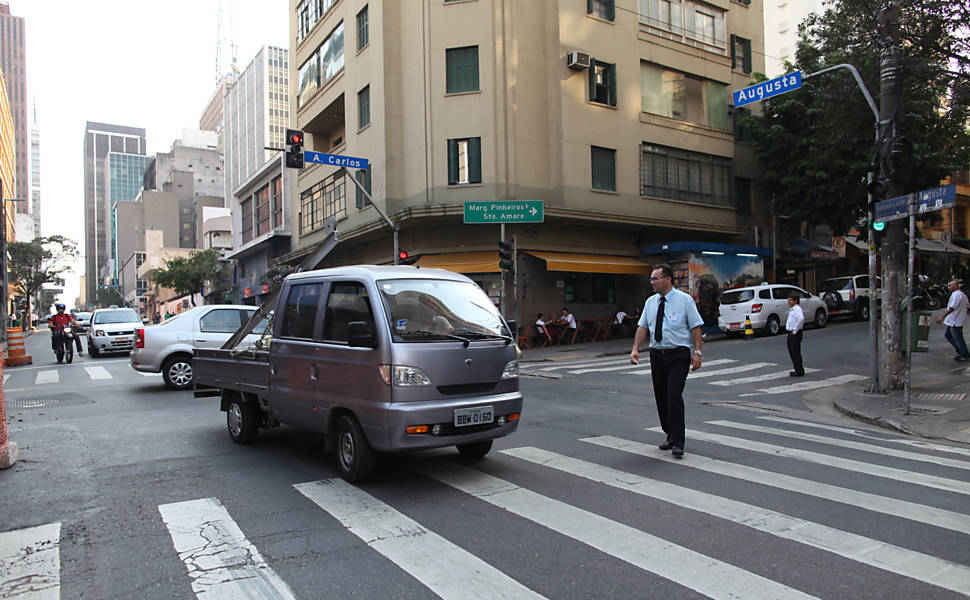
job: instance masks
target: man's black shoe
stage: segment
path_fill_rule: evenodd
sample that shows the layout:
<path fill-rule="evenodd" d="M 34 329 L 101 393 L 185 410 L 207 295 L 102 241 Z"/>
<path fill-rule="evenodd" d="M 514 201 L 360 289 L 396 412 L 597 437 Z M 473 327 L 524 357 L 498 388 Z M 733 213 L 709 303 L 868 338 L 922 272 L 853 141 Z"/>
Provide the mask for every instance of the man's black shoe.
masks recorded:
<path fill-rule="evenodd" d="M 673 447 L 672 441 L 668 440 L 658 446 L 659 449 L 664 451 L 671 450 Z"/>
<path fill-rule="evenodd" d="M 798 373 L 800 372 L 792 371 L 790 373 L 789 371 L 789 376 L 794 377 L 801 377 L 805 375 L 804 372 Z"/>
<path fill-rule="evenodd" d="M 676 458 L 682 458 L 682 457 L 684 453 L 683 449 L 677 446 L 673 446 L 672 449 L 672 456 Z"/>

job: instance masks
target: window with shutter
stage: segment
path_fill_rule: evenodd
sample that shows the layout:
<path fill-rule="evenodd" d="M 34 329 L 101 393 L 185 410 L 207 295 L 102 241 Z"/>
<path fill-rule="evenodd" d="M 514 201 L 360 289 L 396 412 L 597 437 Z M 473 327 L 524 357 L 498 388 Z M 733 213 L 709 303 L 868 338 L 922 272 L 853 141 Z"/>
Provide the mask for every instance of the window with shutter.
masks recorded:
<path fill-rule="evenodd" d="M 454 185 L 477 183 L 482 183 L 481 150 L 481 140 L 479 137 L 448 140 L 448 185 Z"/>
<path fill-rule="evenodd" d="M 355 175 L 356 179 L 364 188 L 368 194 L 371 194 L 371 184 L 372 172 L 371 168 L 365 169 L 357 170 Z M 356 202 L 356 208 L 362 208 L 372 203 L 361 193 L 360 189 L 355 186 Z"/>
<path fill-rule="evenodd" d="M 616 106 L 617 102 L 617 88 L 615 64 L 606 63 L 591 58 L 591 66 L 589 70 L 589 84 L 590 102 L 594 102 L 612 106 Z"/>
<path fill-rule="evenodd" d="M 454 93 L 474 91 L 479 91 L 479 79 L 478 46 L 469 46 L 467 47 L 446 49 L 446 93 Z"/>
<path fill-rule="evenodd" d="M 592 188 L 600 190 L 616 191 L 615 154 L 615 150 L 613 149 L 591 146 L 591 162 Z"/>

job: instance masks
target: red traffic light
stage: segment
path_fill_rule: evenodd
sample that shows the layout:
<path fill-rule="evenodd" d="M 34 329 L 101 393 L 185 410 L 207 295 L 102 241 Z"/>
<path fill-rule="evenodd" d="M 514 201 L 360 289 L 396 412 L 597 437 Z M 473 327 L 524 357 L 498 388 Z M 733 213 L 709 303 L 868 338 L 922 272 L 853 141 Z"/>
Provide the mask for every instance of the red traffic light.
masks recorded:
<path fill-rule="evenodd" d="M 302 143 L 303 139 L 302 135 L 294 133 L 289 136 L 289 142 L 287 143 L 294 144 L 298 144 Z"/>
<path fill-rule="evenodd" d="M 408 252 L 404 250 L 400 250 L 398 256 L 400 260 L 404 260 L 408 258 Z"/>

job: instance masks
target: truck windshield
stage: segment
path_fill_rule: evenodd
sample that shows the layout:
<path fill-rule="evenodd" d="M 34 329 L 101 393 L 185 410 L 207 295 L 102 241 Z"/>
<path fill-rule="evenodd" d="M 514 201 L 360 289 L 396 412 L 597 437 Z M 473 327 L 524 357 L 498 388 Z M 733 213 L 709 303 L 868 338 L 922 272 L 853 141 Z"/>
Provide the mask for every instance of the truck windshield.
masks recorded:
<path fill-rule="evenodd" d="M 436 341 L 453 341 L 457 336 L 470 340 L 510 338 L 510 334 L 495 307 L 484 292 L 475 283 L 446 280 L 409 279 L 379 280 L 378 285 L 385 304 L 394 341 L 401 342 Z"/>

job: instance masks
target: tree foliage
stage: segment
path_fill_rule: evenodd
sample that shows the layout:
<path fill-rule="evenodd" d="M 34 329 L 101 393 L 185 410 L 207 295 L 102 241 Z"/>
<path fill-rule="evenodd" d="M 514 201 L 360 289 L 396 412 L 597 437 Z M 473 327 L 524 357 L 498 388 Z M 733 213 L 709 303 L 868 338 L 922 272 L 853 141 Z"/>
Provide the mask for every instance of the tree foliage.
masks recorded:
<path fill-rule="evenodd" d="M 802 89 L 763 101 L 763 116 L 749 118 L 757 154 L 765 169 L 761 183 L 767 195 L 775 197 L 779 212 L 811 224 L 830 224 L 837 233 L 844 233 L 864 216 L 866 201 L 866 173 L 875 156 L 875 118 L 852 76 L 844 69 L 806 79 Z M 901 94 L 902 130 L 895 133 L 907 137 L 912 144 L 912 157 L 901 183 L 906 190 L 914 191 L 938 185 L 941 179 L 970 163 L 970 135 L 968 129 L 970 90 L 970 5 L 963 0 L 899 0 L 900 12 L 902 79 Z M 878 21 L 879 0 L 826 0 L 824 14 L 811 15 L 801 26 L 795 65 L 787 65 L 808 74 L 845 62 L 856 67 L 878 105 L 880 84 L 880 58 Z"/>
<path fill-rule="evenodd" d="M 9 267 L 10 282 L 17 291 L 27 299 L 27 314 L 31 314 L 30 301 L 43 285 L 50 283 L 63 285 L 63 275 L 71 270 L 70 264 L 79 254 L 76 244 L 72 240 L 60 235 L 37 237 L 31 242 L 10 242 L 7 247 L 10 258 Z"/>
<path fill-rule="evenodd" d="M 189 295 L 191 303 L 195 306 L 193 295 L 201 292 L 206 281 L 221 279 L 225 271 L 225 263 L 221 261 L 221 256 L 218 251 L 210 249 L 193 254 L 189 257 L 178 257 L 165 261 L 165 266 L 157 271 L 154 276 L 155 283 L 163 287 L 169 288 L 181 295 Z"/>

